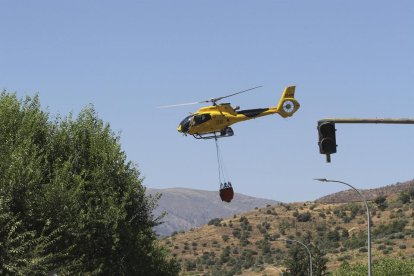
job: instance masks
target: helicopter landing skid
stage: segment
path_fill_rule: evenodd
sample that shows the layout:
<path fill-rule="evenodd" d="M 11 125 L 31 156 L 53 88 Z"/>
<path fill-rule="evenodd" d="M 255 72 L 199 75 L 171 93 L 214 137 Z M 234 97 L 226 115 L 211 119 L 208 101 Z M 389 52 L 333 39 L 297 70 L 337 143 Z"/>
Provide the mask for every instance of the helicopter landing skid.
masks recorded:
<path fill-rule="evenodd" d="M 229 127 L 227 127 L 227 128 L 221 131 L 211 132 L 212 133 L 197 134 L 193 134 L 193 137 L 197 139 L 216 139 L 220 138 L 229 137 L 233 136 L 234 134 L 233 130 Z"/>

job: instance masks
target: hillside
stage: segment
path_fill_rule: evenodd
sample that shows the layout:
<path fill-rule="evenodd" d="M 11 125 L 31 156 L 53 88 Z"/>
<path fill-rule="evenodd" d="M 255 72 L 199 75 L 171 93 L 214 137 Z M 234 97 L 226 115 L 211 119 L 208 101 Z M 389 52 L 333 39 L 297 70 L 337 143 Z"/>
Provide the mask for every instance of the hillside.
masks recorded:
<path fill-rule="evenodd" d="M 257 207 L 262 207 L 269 204 L 272 205 L 278 204 L 279 202 L 272 200 L 257 198 L 236 193 L 233 200 L 230 204 L 221 201 L 217 191 L 208 191 L 180 188 L 173 188 L 169 189 L 146 189 L 149 194 L 161 193 L 162 194 L 157 207 L 154 213 L 157 216 L 164 212 L 168 214 L 163 218 L 164 223 L 155 228 L 158 235 L 163 236 L 169 235 L 176 231 L 185 231 L 205 224 L 213 218 L 222 218 L 231 216 L 243 212 L 249 211 Z"/>
<path fill-rule="evenodd" d="M 284 262 L 288 257 L 287 252 L 290 245 L 286 245 L 282 239 L 295 239 L 308 244 L 312 249 L 316 247 L 327 255 L 327 271 L 334 272 L 343 262 L 366 264 L 367 257 L 366 240 L 367 221 L 364 205 L 358 202 L 350 203 L 330 204 L 315 202 L 311 203 L 280 204 L 255 209 L 249 212 L 235 215 L 222 219 L 211 220 L 208 225 L 182 233 L 178 233 L 161 241 L 181 263 L 183 270 L 182 275 L 278 275 L 284 268 Z M 388 196 L 382 203 L 369 202 L 372 218 L 372 253 L 374 261 L 386 257 L 402 259 L 414 259 L 414 195 L 402 201 L 399 193 Z"/>
<path fill-rule="evenodd" d="M 404 190 L 407 190 L 409 187 L 414 185 L 414 180 L 410 180 L 412 181 L 408 181 L 401 183 L 397 182 L 396 184 L 388 185 L 383 187 L 371 189 L 361 190 L 362 194 L 364 195 L 367 200 L 372 200 L 379 196 L 388 196 L 396 194 Z M 356 192 L 351 189 L 339 192 L 322 197 L 316 200 L 316 202 L 325 203 L 341 203 L 359 201 L 360 199 L 359 195 L 355 193 Z"/>

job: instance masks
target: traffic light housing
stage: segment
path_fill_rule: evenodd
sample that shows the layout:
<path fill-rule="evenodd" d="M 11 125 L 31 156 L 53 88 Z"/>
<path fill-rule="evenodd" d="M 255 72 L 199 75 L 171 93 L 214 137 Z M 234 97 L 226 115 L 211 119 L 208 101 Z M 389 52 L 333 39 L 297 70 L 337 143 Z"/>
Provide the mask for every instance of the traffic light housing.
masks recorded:
<path fill-rule="evenodd" d="M 335 123 L 327 121 L 323 121 L 325 122 L 318 122 L 318 126 L 319 142 L 318 142 L 321 155 L 322 154 L 326 154 L 328 164 L 330 161 L 330 154 L 336 153 L 337 151 L 336 138 L 336 134 Z"/>

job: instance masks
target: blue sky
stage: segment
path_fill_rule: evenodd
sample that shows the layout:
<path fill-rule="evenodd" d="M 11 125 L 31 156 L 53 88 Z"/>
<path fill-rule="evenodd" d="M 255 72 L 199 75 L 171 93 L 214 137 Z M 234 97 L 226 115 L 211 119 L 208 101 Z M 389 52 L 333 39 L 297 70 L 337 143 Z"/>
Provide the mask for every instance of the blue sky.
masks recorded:
<path fill-rule="evenodd" d="M 373 188 L 413 179 L 414 143 L 414 125 L 337 125 L 338 153 L 332 156 L 332 164 L 325 163 L 325 157 L 318 153 L 316 124 L 319 119 L 331 117 L 414 118 L 414 1 L 407 1 L 107 1 L 40 1 L 0 1 L 0 88 L 21 96 L 39 94 L 43 106 L 53 114 L 77 113 L 90 102 L 94 105 L 100 117 L 111 125 L 113 130 L 120 133 L 122 146 L 129 159 L 137 163 L 145 178 L 144 185 L 155 188 L 184 187 L 209 190 L 219 190 L 214 141 L 198 141 L 180 134 L 175 130 L 180 120 L 203 105 L 166 109 L 155 109 L 161 105 L 191 102 L 229 94 L 263 84 L 258 90 L 231 98 L 231 103 L 245 109 L 274 106 L 285 86 L 297 85 L 296 96 L 302 107 L 292 118 L 284 119 L 278 116 L 271 116 L 234 125 L 235 136 L 220 141 L 226 170 L 236 192 L 288 202 L 310 200 L 347 188 L 338 184 L 325 184 L 312 181 L 317 176 L 345 181 L 360 188 Z"/>

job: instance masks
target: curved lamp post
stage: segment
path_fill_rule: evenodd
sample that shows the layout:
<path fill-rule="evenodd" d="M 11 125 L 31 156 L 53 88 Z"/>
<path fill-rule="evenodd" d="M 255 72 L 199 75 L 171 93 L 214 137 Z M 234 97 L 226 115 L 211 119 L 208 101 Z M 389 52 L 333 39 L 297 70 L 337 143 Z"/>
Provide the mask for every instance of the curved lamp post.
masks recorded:
<path fill-rule="evenodd" d="M 367 219 L 368 225 L 368 239 L 367 243 L 368 249 L 368 276 L 371 276 L 371 258 L 372 260 L 371 254 L 371 250 L 370 223 L 370 213 L 366 199 L 364 195 L 357 189 L 351 185 L 347 183 L 341 181 L 335 180 L 331 180 L 323 178 L 317 178 L 313 180 L 315 180 L 323 182 L 331 182 L 340 183 L 345 185 L 351 188 L 358 193 L 363 200 L 366 208 Z"/>
<path fill-rule="evenodd" d="M 306 249 L 309 256 L 309 275 L 312 276 L 312 256 L 310 251 L 308 247 L 303 243 L 297 240 L 288 239 L 282 238 L 278 238 L 274 240 L 280 240 L 290 242 L 295 242 L 301 244 Z"/>

